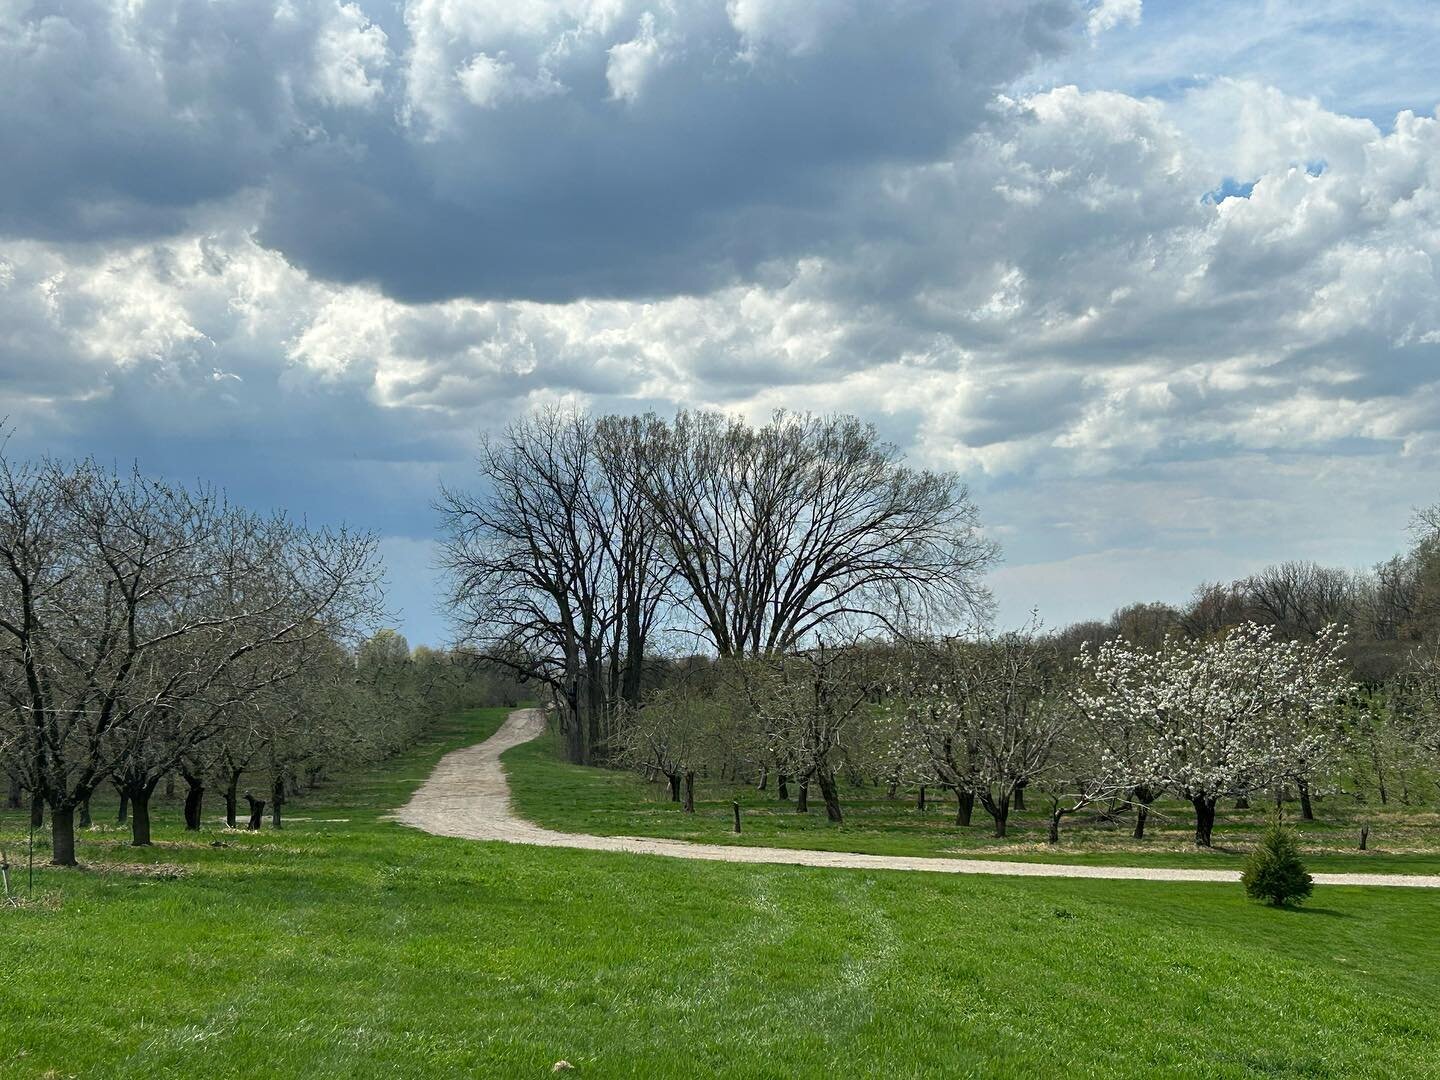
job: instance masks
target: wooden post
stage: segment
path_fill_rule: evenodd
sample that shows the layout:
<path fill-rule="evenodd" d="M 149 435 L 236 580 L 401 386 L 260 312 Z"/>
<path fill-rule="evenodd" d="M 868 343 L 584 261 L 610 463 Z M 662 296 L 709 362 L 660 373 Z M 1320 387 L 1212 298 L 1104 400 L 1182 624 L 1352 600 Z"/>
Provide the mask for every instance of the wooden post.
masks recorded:
<path fill-rule="evenodd" d="M 741 833 L 741 808 L 739 800 L 732 801 L 733 823 L 733 831 L 736 835 Z"/>
<path fill-rule="evenodd" d="M 7 901 L 11 895 L 10 879 L 8 858 L 4 847 L 0 845 L 0 880 L 3 880 L 3 886 L 4 896 Z"/>

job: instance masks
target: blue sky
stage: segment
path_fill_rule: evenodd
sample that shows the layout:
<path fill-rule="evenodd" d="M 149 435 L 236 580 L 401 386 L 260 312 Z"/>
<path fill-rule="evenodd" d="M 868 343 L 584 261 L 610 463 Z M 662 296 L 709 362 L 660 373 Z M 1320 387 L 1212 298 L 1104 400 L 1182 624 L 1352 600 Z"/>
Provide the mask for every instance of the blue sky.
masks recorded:
<path fill-rule="evenodd" d="M 410 0 L 406 2 L 71 0 L 0 7 L 0 415 L 9 416 L 10 454 L 95 454 L 177 478 L 214 480 L 243 502 L 381 532 L 400 624 L 413 641 L 443 641 L 430 570 L 435 486 L 466 481 L 477 434 L 532 406 L 557 401 L 622 412 L 706 405 L 762 417 L 775 407 L 858 412 L 922 463 L 960 471 L 1006 555 L 992 582 L 1008 624 L 1035 608 L 1051 624 L 1102 614 L 1133 599 L 1182 600 L 1194 585 L 1291 557 L 1366 566 L 1403 547 L 1411 508 L 1440 499 L 1440 124 L 1440 11 L 1434 4 L 1174 2 L 757 0 Z"/>

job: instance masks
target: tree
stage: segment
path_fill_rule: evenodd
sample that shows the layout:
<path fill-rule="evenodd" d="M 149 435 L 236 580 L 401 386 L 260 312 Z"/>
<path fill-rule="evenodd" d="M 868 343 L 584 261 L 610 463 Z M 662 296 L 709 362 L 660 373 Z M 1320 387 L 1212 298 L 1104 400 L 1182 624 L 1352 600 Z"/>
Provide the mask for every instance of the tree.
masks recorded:
<path fill-rule="evenodd" d="M 379 572 L 373 538 L 346 532 L 310 531 L 280 516 L 262 517 L 237 510 L 208 489 L 186 489 L 85 461 L 70 465 L 48 459 L 19 466 L 0 456 L 0 689 L 15 720 L 13 755 L 26 788 L 51 806 L 52 862 L 74 864 L 74 812 L 107 777 L 115 776 L 131 802 L 136 842 L 148 842 L 148 798 L 155 785 L 197 742 L 213 736 L 219 716 L 256 685 L 245 680 L 263 670 L 261 682 L 282 677 L 284 663 L 267 666 L 275 650 L 356 624 L 377 605 Z"/>
<path fill-rule="evenodd" d="M 1277 907 L 1303 902 L 1312 892 L 1313 880 L 1300 859 L 1297 843 L 1291 833 L 1277 824 L 1267 831 L 1259 847 L 1248 856 L 1242 874 L 1242 882 L 1248 896 L 1253 899 L 1264 900 Z"/>
<path fill-rule="evenodd" d="M 844 820 L 835 773 L 842 757 L 842 748 L 851 726 L 865 713 L 879 685 L 879 673 L 871 657 L 854 644 L 838 646 L 821 641 L 812 649 L 783 656 L 770 656 L 735 662 L 731 669 L 741 681 L 763 746 L 782 773 L 795 779 L 799 786 L 798 812 L 808 811 L 808 785 L 813 781 L 819 786 L 829 821 L 839 823 Z"/>
<path fill-rule="evenodd" d="M 641 472 L 654 523 L 700 633 L 721 656 L 751 657 L 786 654 L 843 623 L 890 627 L 920 619 L 948 623 L 975 618 L 989 603 L 978 577 L 996 558 L 995 544 L 980 533 L 977 509 L 955 474 L 915 470 L 904 465 L 897 448 L 880 440 L 874 428 L 850 416 L 822 417 L 778 413 L 760 428 L 717 412 L 680 412 L 670 424 L 648 417 L 640 443 Z"/>
<path fill-rule="evenodd" d="M 444 533 L 442 564 L 448 578 L 450 611 L 457 637 L 465 646 L 551 688 L 562 710 L 571 761 L 586 764 L 599 752 L 617 702 L 639 704 L 639 667 L 656 614 L 666 593 L 668 577 L 657 561 L 655 530 L 635 486 L 635 428 L 618 421 L 599 423 L 583 414 L 555 409 L 533 413 L 483 441 L 477 466 L 486 489 L 480 495 L 443 488 L 438 505 Z"/>
<path fill-rule="evenodd" d="M 1074 725 L 1075 716 L 1061 692 L 1062 678 L 1052 643 L 1027 630 L 974 641 L 949 639 L 930 645 L 919 645 L 902 663 L 901 678 L 893 683 L 890 709 L 899 747 L 890 754 L 901 771 L 918 767 L 955 792 L 960 805 L 957 820 L 968 820 L 968 802 L 976 798 L 993 820 L 995 836 L 1004 838 L 1017 793 L 1058 767 L 1056 747 Z"/>
<path fill-rule="evenodd" d="M 1080 707 L 1109 731 L 1144 729 L 1143 747 L 1149 756 L 1139 770 L 1189 800 L 1196 811 L 1195 845 L 1210 847 L 1217 803 L 1224 796 L 1242 796 L 1282 780 L 1290 771 L 1315 769 L 1331 744 L 1338 709 L 1350 690 L 1335 656 L 1336 633 L 1326 629 L 1317 642 L 1277 641 L 1274 629 L 1247 622 L 1219 638 L 1197 641 L 1167 639 L 1159 650 L 1147 650 L 1116 639 L 1082 653 L 1081 661 L 1091 680 L 1077 697 Z"/>
<path fill-rule="evenodd" d="M 702 763 L 715 751 L 726 707 L 709 689 L 689 682 L 681 682 L 652 693 L 622 727 L 622 759 L 637 767 L 666 778 L 671 801 L 682 802 L 684 812 L 694 813 L 694 778 Z"/>
<path fill-rule="evenodd" d="M 1249 621 L 1274 627 L 1279 636 L 1316 639 L 1327 626 L 1352 623 L 1357 615 L 1360 599 L 1359 583 L 1354 575 L 1343 569 L 1321 566 L 1312 562 L 1289 561 L 1269 567 L 1237 583 L 1245 601 Z"/>

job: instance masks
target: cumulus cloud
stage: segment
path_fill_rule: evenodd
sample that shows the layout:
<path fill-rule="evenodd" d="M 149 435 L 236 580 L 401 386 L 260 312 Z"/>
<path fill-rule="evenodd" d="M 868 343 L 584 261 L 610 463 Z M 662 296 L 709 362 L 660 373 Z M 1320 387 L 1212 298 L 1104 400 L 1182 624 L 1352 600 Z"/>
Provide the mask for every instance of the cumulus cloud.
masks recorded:
<path fill-rule="evenodd" d="M 544 300 L 705 290 L 744 277 L 770 257 L 795 257 L 844 226 L 836 211 L 867 168 L 935 157 L 980 125 L 994 90 L 1062 47 L 1076 10 L 1071 0 L 911 0 L 901 6 L 707 0 L 644 5 L 626 0 L 559 0 L 520 4 L 409 0 L 398 22 L 380 6 L 330 0 L 216 4 L 176 0 L 139 5 L 91 0 L 51 12 L 11 7 L 0 49 L 0 133 L 24 166 L 0 214 L 0 231 L 55 239 L 140 237 L 179 233 L 208 205 L 249 190 L 264 190 L 261 240 L 317 277 L 373 284 L 407 301 L 477 295 Z"/>
<path fill-rule="evenodd" d="M 0 13 L 0 133 L 22 163 L 0 202 L 0 405 L 24 445 L 144 454 L 153 468 L 204 472 L 261 501 L 285 500 L 321 516 L 362 505 L 371 523 L 421 543 L 436 478 L 462 476 L 474 433 L 538 402 L 561 400 L 623 411 L 711 405 L 761 416 L 776 406 L 861 412 L 923 462 L 964 470 L 1008 548 L 1013 568 L 998 583 L 1013 613 L 1082 569 L 1090 582 L 1129 580 L 1101 568 L 1124 563 L 1169 594 L 1199 573 L 1162 554 L 1180 550 L 1207 574 L 1291 554 L 1355 561 L 1392 550 L 1440 455 L 1440 126 L 1428 110 L 1362 117 L 1252 78 L 1213 76 L 1155 93 L 1025 84 L 1027 70 L 1100 29 L 1126 24 L 1128 4 L 1007 3 L 803 4 L 782 0 L 681 3 L 573 0 L 520 4 L 414 0 L 397 13 L 360 3 L 200 4 L 167 3 Z M 1098 593 L 1079 591 L 1052 618 L 1094 613 Z M 1326 523 L 1342 498 L 1365 513 Z"/>

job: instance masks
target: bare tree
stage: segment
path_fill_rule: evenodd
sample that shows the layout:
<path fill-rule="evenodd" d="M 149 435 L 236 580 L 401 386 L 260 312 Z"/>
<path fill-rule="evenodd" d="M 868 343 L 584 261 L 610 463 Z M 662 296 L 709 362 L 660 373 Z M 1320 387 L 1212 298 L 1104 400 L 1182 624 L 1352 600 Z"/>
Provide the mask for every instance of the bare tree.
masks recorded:
<path fill-rule="evenodd" d="M 17 759 L 26 787 L 51 806 L 52 862 L 74 864 L 74 812 L 108 776 L 116 776 L 131 803 L 137 843 L 148 842 L 147 802 L 156 782 L 177 765 L 197 739 L 209 738 L 227 706 L 254 687 L 243 677 L 247 667 L 274 647 L 319 636 L 364 618 L 377 603 L 378 570 L 372 537 L 309 531 L 281 517 L 263 518 L 237 511 L 207 489 L 191 490 L 101 468 L 91 460 L 72 465 L 47 460 L 19 467 L 0 457 L 0 688 L 16 718 Z M 282 678 L 283 664 L 264 677 Z"/>
<path fill-rule="evenodd" d="M 456 636 L 466 646 L 550 687 L 563 708 L 572 762 L 590 762 L 600 744 L 617 700 L 638 701 L 644 647 L 665 592 L 666 577 L 655 560 L 655 534 L 635 486 L 634 428 L 618 421 L 598 425 L 588 416 L 558 409 L 536 412 L 482 443 L 478 466 L 486 491 L 476 494 L 443 488 L 438 505 L 445 535 L 442 564 L 449 581 L 449 604 Z"/>
<path fill-rule="evenodd" d="M 1311 562 L 1289 561 L 1269 567 L 1237 583 L 1246 601 L 1248 620 L 1273 627 L 1284 636 L 1315 640 L 1327 626 L 1334 624 L 1347 625 L 1355 620 L 1359 603 L 1359 592 L 1355 576 L 1348 571 Z"/>
<path fill-rule="evenodd" d="M 740 679 L 769 759 L 776 761 L 781 772 L 799 783 L 798 813 L 808 811 L 808 789 L 812 780 L 819 787 L 829 820 L 838 823 L 844 821 L 836 775 L 846 743 L 858 721 L 867 714 L 880 686 L 881 673 L 871 656 L 853 643 L 838 647 L 822 642 L 802 652 L 737 661 L 729 669 Z"/>
<path fill-rule="evenodd" d="M 672 565 L 700 631 L 721 656 L 764 656 L 792 650 L 842 621 L 881 626 L 920 617 L 946 623 L 973 618 L 987 610 L 988 598 L 978 577 L 996 558 L 996 546 L 980 532 L 977 508 L 956 476 L 905 467 L 898 450 L 857 418 L 779 414 L 760 428 L 716 412 L 680 412 L 671 424 L 649 417 L 642 442 L 644 483 Z"/>

